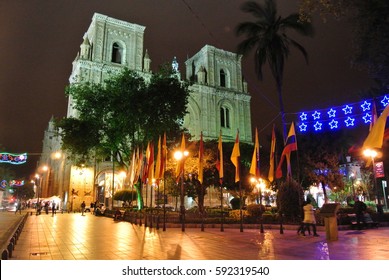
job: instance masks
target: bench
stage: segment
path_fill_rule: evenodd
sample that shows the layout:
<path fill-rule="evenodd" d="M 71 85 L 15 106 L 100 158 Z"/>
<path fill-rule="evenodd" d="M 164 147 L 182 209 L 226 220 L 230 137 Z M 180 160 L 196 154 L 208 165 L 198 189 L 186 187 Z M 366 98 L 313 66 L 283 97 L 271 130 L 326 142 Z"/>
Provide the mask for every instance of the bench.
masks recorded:
<path fill-rule="evenodd" d="M 361 225 L 364 226 L 366 226 L 366 228 L 377 228 L 379 225 L 379 223 L 375 221 L 373 221 L 369 213 L 365 213 L 364 216 L 364 224 L 362 221 Z M 357 227 L 357 223 L 356 214 L 349 214 L 347 215 L 349 219 L 351 224 L 351 228 L 353 229 Z"/>

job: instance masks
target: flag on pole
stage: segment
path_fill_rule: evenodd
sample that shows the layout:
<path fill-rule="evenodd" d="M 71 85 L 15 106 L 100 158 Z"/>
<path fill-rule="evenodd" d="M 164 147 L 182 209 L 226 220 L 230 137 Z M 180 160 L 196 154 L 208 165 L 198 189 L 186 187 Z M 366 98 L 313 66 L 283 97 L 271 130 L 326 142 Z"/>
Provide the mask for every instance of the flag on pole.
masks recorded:
<path fill-rule="evenodd" d="M 249 173 L 253 175 L 258 178 L 260 177 L 260 164 L 259 160 L 260 160 L 259 148 L 258 131 L 256 127 L 255 132 L 255 142 L 253 154 L 252 158 L 251 167 Z"/>
<path fill-rule="evenodd" d="M 287 176 L 291 176 L 290 156 L 291 152 L 297 150 L 297 141 L 294 127 L 294 123 L 292 122 L 289 132 L 281 157 L 280 161 L 277 167 L 276 174 L 276 178 L 281 178 L 282 176 L 282 165 L 285 158 L 287 159 Z"/>
<path fill-rule="evenodd" d="M 182 171 L 183 173 L 184 164 L 184 160 L 180 160 L 177 165 L 176 174 L 177 179 L 180 175 Z M 180 150 L 183 154 L 185 150 L 185 137 L 183 132 L 182 137 L 182 138 Z"/>
<path fill-rule="evenodd" d="M 376 105 L 374 99 L 373 102 L 372 113 L 371 120 L 369 128 L 369 130 L 370 132 L 372 128 L 376 122 L 378 117 L 377 114 Z"/>
<path fill-rule="evenodd" d="M 161 156 L 161 173 L 160 171 L 161 178 L 164 178 L 165 170 L 166 170 L 167 160 L 167 152 L 166 135 L 166 131 L 164 134 L 161 149 L 162 147 Z"/>
<path fill-rule="evenodd" d="M 158 181 L 161 177 L 161 145 L 161 137 L 159 136 L 157 148 L 157 154 L 155 166 L 155 177 Z"/>
<path fill-rule="evenodd" d="M 148 171 L 148 175 L 147 178 L 150 185 L 154 177 L 154 147 L 153 142 L 149 142 L 149 147 L 147 156 L 147 160 L 148 164 L 147 165 Z"/>
<path fill-rule="evenodd" d="M 201 182 L 199 183 L 203 183 L 203 157 L 204 151 L 203 140 L 203 136 L 202 131 L 200 135 L 199 148 L 199 155 L 198 170 L 198 180 Z"/>
<path fill-rule="evenodd" d="M 216 165 L 217 171 L 218 169 L 219 175 L 220 183 L 222 183 L 222 180 L 224 176 L 223 158 L 223 154 L 222 139 L 221 131 L 220 133 L 218 143 L 218 151 L 219 151 L 217 160 Z"/>
<path fill-rule="evenodd" d="M 137 183 L 142 173 L 141 174 L 142 168 L 143 158 L 143 154 L 140 150 L 138 146 L 136 150 L 135 165 L 135 174 L 133 180 L 133 184 Z"/>
<path fill-rule="evenodd" d="M 382 148 L 386 122 L 389 112 L 389 106 L 388 104 L 384 110 L 371 129 L 368 135 L 363 144 L 362 149 L 363 150 L 368 148 L 372 149 L 377 148 Z"/>
<path fill-rule="evenodd" d="M 238 130 L 236 137 L 235 143 L 232 151 L 231 158 L 230 158 L 235 167 L 235 182 L 241 181 L 240 180 L 240 164 L 239 166 L 240 157 L 239 138 L 239 132 Z"/>
<path fill-rule="evenodd" d="M 132 185 L 133 184 L 136 173 L 136 152 L 134 149 L 132 157 L 130 164 L 129 171 L 129 176 L 128 176 L 130 184 Z"/>
<path fill-rule="evenodd" d="M 150 146 L 149 142 L 146 148 L 145 154 L 143 156 L 143 150 L 142 153 L 141 172 L 141 180 L 144 185 L 147 181 L 148 175 L 148 162 L 149 146 Z"/>
<path fill-rule="evenodd" d="M 274 178 L 275 160 L 275 148 L 276 144 L 275 129 L 274 125 L 273 125 L 271 142 L 270 157 L 270 162 L 269 167 L 270 165 L 268 178 L 270 182 L 273 182 Z"/>

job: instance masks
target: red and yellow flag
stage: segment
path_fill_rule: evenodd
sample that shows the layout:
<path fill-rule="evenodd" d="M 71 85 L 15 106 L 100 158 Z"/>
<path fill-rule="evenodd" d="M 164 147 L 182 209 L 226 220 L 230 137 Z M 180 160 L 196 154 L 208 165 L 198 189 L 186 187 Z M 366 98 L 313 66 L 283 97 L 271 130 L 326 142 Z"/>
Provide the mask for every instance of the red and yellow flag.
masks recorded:
<path fill-rule="evenodd" d="M 202 132 L 201 132 L 199 144 L 199 153 L 198 172 L 198 180 L 201 182 L 199 183 L 203 183 L 203 157 L 204 151 L 203 140 L 203 136 Z"/>
<path fill-rule="evenodd" d="M 165 170 L 166 170 L 167 160 L 167 154 L 166 133 L 165 131 L 163 138 L 161 149 L 162 149 L 161 154 L 161 170 L 160 172 L 161 178 L 164 178 Z"/>
<path fill-rule="evenodd" d="M 259 163 L 260 157 L 259 150 L 259 146 L 258 131 L 256 127 L 255 132 L 255 142 L 254 149 L 252 157 L 251 167 L 249 173 L 253 175 L 257 178 L 261 177 L 260 176 L 260 167 Z"/>
<path fill-rule="evenodd" d="M 274 180 L 275 161 L 275 148 L 276 144 L 275 129 L 274 124 L 273 126 L 271 142 L 270 156 L 269 173 L 268 178 L 270 182 L 273 182 Z"/>
<path fill-rule="evenodd" d="M 176 172 L 176 177 L 179 177 L 184 168 L 184 159 L 182 160 L 180 160 L 177 165 Z M 183 154 L 185 150 L 185 136 L 183 132 L 182 137 L 182 138 L 180 150 Z"/>
<path fill-rule="evenodd" d="M 231 158 L 230 158 L 235 167 L 235 182 L 241 181 L 240 180 L 240 162 L 239 164 L 240 159 L 240 155 L 239 140 L 239 132 L 238 130 L 236 137 L 235 143 L 232 151 Z"/>
<path fill-rule="evenodd" d="M 155 166 L 155 177 L 157 180 L 161 179 L 162 176 L 161 171 L 161 138 L 159 135 L 157 150 L 157 154 Z"/>
<path fill-rule="evenodd" d="M 281 157 L 280 161 L 277 167 L 276 174 L 276 178 L 281 178 L 282 176 L 282 165 L 285 158 L 287 159 L 287 176 L 290 176 L 291 174 L 290 155 L 292 151 L 297 151 L 297 141 L 294 127 L 294 123 L 292 122 L 289 132 Z"/>
<path fill-rule="evenodd" d="M 151 183 L 154 178 L 154 146 L 153 142 L 150 142 L 149 145 L 149 153 L 147 154 L 148 166 L 148 181 L 151 185 Z"/>
<path fill-rule="evenodd" d="M 218 151 L 219 151 L 217 160 L 216 165 L 216 167 L 219 173 L 219 177 L 221 183 L 224 176 L 223 158 L 223 153 L 222 138 L 221 131 L 220 133 L 218 143 Z"/>
<path fill-rule="evenodd" d="M 382 148 L 386 122 L 389 112 L 389 106 L 388 104 L 380 116 L 374 124 L 371 129 L 368 135 L 363 144 L 362 149 L 362 150 L 370 148 L 371 149 L 378 148 Z"/>

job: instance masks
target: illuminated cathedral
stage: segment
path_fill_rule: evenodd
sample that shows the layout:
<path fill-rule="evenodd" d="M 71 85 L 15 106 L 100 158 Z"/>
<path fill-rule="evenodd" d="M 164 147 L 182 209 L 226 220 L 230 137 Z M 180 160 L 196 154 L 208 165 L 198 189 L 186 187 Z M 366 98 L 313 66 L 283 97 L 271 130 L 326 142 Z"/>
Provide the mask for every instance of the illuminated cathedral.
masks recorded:
<path fill-rule="evenodd" d="M 192 136 L 191 140 L 198 140 L 202 132 L 204 140 L 218 139 L 220 132 L 225 143 L 234 141 L 238 129 L 241 142 L 252 143 L 251 111 L 250 106 L 251 99 L 247 85 L 242 75 L 242 56 L 206 44 L 202 49 L 185 61 L 185 77 L 192 82 L 188 101 L 187 114 L 184 118 L 182 124 Z M 140 25 L 109 17 L 101 14 L 95 13 L 88 29 L 82 39 L 79 52 L 75 58 L 69 80 L 69 84 L 87 82 L 101 83 L 112 74 L 119 73 L 124 67 L 135 71 L 147 80 L 152 75 L 151 64 L 151 57 L 144 45 L 144 37 L 145 27 Z M 64 157 L 59 161 L 50 157 L 53 152 L 60 150 L 61 139 L 53 134 L 53 124 L 51 120 L 43 141 L 43 153 L 39 164 L 47 164 L 53 167 L 46 176 L 42 188 L 42 193 L 47 196 L 58 195 L 62 198 L 62 203 L 72 208 L 84 201 L 89 204 L 97 199 L 102 202 L 107 198 L 102 188 L 108 188 L 109 177 L 113 178 L 112 183 L 114 188 L 120 188 L 121 178 L 112 171 L 112 162 L 101 163 L 93 168 L 82 168 L 74 166 Z M 77 117 L 77 112 L 73 106 L 73 101 L 70 96 L 68 103 L 67 117 Z M 171 66 L 177 71 L 179 79 L 181 79 L 179 63 L 174 57 Z"/>

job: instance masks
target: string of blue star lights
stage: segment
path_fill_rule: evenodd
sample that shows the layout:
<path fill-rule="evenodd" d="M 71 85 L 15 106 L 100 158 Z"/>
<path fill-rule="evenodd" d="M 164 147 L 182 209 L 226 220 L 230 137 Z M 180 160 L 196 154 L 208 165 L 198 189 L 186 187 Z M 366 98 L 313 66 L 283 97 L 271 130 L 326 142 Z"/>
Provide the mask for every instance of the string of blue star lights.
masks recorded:
<path fill-rule="evenodd" d="M 371 124 L 374 111 L 374 103 L 377 112 L 381 112 L 389 103 L 389 96 L 385 95 L 374 99 L 368 99 L 360 102 L 327 108 L 323 109 L 319 109 L 311 111 L 299 112 L 296 122 L 298 128 L 298 132 L 302 133 L 309 132 L 318 132 L 339 130 L 345 128 L 353 128 L 360 125 Z"/>

